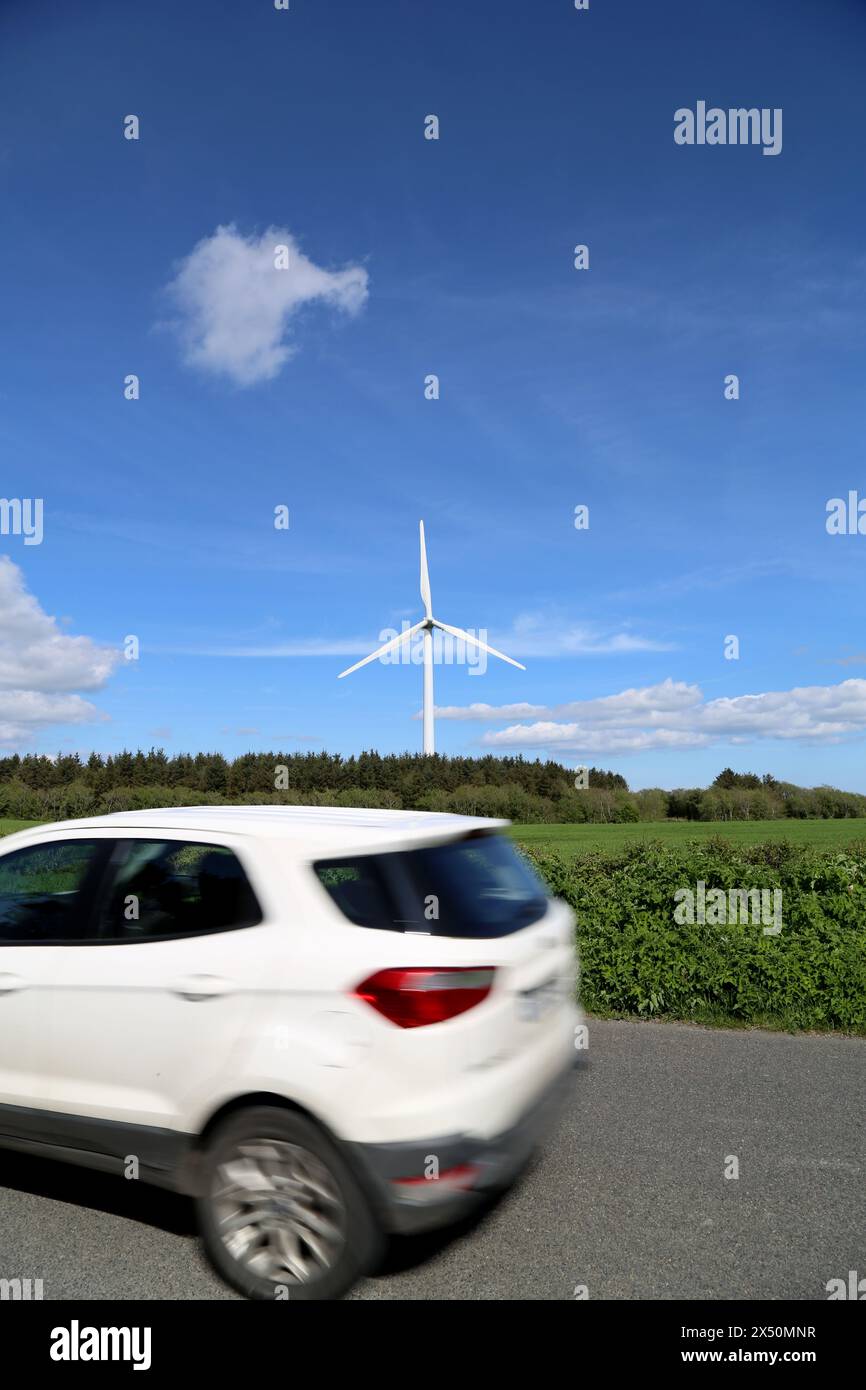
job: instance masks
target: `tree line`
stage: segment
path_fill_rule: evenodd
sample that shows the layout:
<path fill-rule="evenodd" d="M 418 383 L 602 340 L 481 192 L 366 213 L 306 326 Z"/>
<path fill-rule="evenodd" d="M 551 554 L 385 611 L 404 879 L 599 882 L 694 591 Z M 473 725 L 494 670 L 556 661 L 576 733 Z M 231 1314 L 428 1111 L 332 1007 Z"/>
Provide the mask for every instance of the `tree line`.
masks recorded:
<path fill-rule="evenodd" d="M 365 752 L 348 758 L 324 752 L 292 753 L 248 753 L 232 760 L 219 753 L 167 755 L 161 747 L 109 755 L 93 753 L 84 761 L 76 754 L 8 756 L 0 759 L 0 818 L 55 819 L 161 806 L 200 804 L 289 804 L 366 806 L 498 816 L 522 822 L 612 822 L 676 820 L 711 821 L 866 817 L 866 796 L 829 787 L 805 788 L 772 777 L 723 769 L 708 788 L 631 790 L 622 774 L 592 766 L 584 789 L 575 787 L 576 770 L 552 761 L 519 757 L 455 757 Z"/>

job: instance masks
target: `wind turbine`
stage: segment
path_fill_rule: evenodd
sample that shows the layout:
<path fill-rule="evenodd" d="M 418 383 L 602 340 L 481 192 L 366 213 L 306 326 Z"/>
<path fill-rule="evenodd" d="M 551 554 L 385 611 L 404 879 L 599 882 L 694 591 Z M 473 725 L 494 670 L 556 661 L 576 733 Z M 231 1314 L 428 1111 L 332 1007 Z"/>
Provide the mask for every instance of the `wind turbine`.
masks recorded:
<path fill-rule="evenodd" d="M 388 652 L 411 640 L 416 633 L 423 632 L 423 748 L 424 755 L 432 755 L 434 751 L 433 635 L 433 630 L 437 628 L 522 670 L 527 668 L 468 632 L 438 620 L 433 615 L 423 519 L 419 523 L 420 543 L 420 591 L 425 610 L 424 618 L 355 664 L 339 674 L 338 679 L 345 677 Z"/>

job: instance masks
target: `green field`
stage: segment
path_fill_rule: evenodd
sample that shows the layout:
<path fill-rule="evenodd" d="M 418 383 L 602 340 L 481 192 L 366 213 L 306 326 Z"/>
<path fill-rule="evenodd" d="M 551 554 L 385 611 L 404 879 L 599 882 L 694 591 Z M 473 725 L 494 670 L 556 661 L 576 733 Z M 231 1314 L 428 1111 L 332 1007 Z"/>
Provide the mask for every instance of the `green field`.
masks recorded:
<path fill-rule="evenodd" d="M 17 820 L 5 818 L 0 818 L 0 836 L 7 835 L 42 823 L 34 820 Z"/>
<path fill-rule="evenodd" d="M 784 839 L 796 844 L 830 849 L 857 841 L 866 842 L 866 817 L 834 820 L 788 820 L 717 822 L 680 821 L 610 824 L 518 824 L 511 827 L 511 835 L 521 843 L 535 848 L 556 850 L 566 855 L 577 855 L 584 851 L 599 849 L 613 853 L 636 841 L 656 840 L 672 845 L 695 839 L 700 840 L 721 837 L 735 844 L 746 845 Z M 35 820 L 0 819 L 0 836 L 38 824 Z"/>
<path fill-rule="evenodd" d="M 556 850 L 565 855 L 577 855 L 585 851 L 598 849 L 614 853 L 635 842 L 653 840 L 674 846 L 688 840 L 704 840 L 721 837 L 735 844 L 745 845 L 785 839 L 795 844 L 830 849 L 858 841 L 866 841 L 866 817 L 834 820 L 784 820 L 719 822 L 675 821 L 611 824 L 515 824 L 510 832 L 518 842 L 535 848 Z"/>

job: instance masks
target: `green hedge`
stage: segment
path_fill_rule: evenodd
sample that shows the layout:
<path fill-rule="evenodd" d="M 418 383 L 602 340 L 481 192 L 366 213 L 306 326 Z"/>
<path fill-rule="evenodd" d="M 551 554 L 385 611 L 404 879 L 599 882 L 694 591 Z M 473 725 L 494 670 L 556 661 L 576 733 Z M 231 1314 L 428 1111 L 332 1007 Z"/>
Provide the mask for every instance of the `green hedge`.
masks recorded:
<path fill-rule="evenodd" d="M 566 899 L 577 913 L 583 1005 L 595 1015 L 659 1017 L 698 1022 L 866 1033 L 866 843 L 838 851 L 818 851 L 781 841 L 743 848 L 715 838 L 670 848 L 657 842 L 637 843 L 615 858 L 595 852 L 571 860 L 545 850 L 525 850 L 555 894 Z M 761 924 L 680 925 L 674 920 L 675 892 L 701 882 L 709 889 L 782 889 L 782 930 L 778 936 L 765 936 Z"/>

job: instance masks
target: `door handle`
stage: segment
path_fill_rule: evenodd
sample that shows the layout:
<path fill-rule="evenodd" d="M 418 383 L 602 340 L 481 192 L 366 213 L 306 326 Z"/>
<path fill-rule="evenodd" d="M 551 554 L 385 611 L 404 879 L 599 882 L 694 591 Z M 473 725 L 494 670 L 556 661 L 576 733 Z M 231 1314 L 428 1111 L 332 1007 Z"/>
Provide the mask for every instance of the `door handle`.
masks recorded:
<path fill-rule="evenodd" d="M 26 983 L 20 976 L 9 973 L 0 973 L 0 995 L 15 992 L 27 986 Z"/>
<path fill-rule="evenodd" d="M 226 996 L 235 990 L 234 983 L 221 977 L 204 974 L 186 976 L 176 981 L 169 987 L 173 993 L 190 1002 L 198 1002 Z"/>

